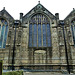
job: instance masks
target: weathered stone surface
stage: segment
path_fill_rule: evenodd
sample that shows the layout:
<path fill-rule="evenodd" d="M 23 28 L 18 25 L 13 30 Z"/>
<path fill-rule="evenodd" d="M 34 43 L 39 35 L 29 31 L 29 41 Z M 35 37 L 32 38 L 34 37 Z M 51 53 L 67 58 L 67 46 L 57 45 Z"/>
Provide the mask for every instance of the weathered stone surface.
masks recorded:
<path fill-rule="evenodd" d="M 62 26 L 60 26 L 58 25 L 58 21 L 61 21 L 57 18 L 47 10 L 40 4 L 39 4 L 24 16 L 21 17 L 21 23 L 16 29 L 15 47 L 14 64 L 15 66 L 19 65 L 17 66 L 22 66 L 26 68 L 37 69 L 42 69 L 40 68 L 47 69 L 51 68 L 58 69 L 60 65 L 61 67 L 61 69 L 65 69 L 65 66 L 62 65 L 66 65 L 66 59 L 64 42 L 63 31 Z M 37 14 L 39 13 L 45 15 L 47 18 L 48 16 L 49 22 L 47 23 L 50 23 L 51 38 L 51 42 L 52 46 L 50 47 L 45 47 L 47 48 L 41 47 L 42 48 L 36 47 L 35 48 L 33 47 L 29 48 L 29 22 L 32 16 Z M 15 27 L 13 25 L 14 19 L 4 10 L 3 10 L 4 12 L 2 16 L 0 12 L 0 15 L 3 17 L 7 19 L 9 27 L 8 35 L 7 37 L 6 48 L 4 49 L 0 49 L 0 59 L 4 60 L 3 61 L 3 64 L 8 66 L 8 65 L 12 64 L 12 59 L 13 51 L 14 41 Z M 75 17 L 74 13 L 75 9 L 72 13 L 69 13 L 72 15 L 67 16 L 64 21 L 65 21 L 65 24 L 69 23 L 67 24 L 69 25 L 65 25 L 64 32 L 65 30 L 65 36 L 67 48 L 68 55 L 69 61 L 69 63 L 73 68 L 75 71 L 75 51 L 73 39 L 71 28 L 71 20 Z M 4 66 L 5 70 L 6 69 L 8 68 Z M 43 35 L 42 33 L 41 37 Z M 43 38 L 42 41 L 43 43 Z"/>

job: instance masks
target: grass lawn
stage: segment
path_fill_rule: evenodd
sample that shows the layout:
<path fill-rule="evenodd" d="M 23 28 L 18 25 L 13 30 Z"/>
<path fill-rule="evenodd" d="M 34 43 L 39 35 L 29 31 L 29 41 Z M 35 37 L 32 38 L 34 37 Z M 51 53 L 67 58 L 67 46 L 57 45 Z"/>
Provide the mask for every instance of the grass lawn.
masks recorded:
<path fill-rule="evenodd" d="M 23 75 L 23 71 L 13 71 L 9 72 L 5 72 L 1 74 L 3 75 Z"/>

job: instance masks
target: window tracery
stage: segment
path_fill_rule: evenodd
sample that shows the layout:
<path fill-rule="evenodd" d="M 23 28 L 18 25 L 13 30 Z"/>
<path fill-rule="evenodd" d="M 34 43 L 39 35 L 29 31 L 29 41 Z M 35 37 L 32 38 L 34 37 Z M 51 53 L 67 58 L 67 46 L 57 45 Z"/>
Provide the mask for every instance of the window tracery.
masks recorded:
<path fill-rule="evenodd" d="M 38 15 L 35 15 L 30 19 L 29 24 L 30 22 L 29 27 L 29 47 L 51 47 L 51 38 L 50 25 L 49 19 L 44 15 L 40 14 L 36 14 Z"/>

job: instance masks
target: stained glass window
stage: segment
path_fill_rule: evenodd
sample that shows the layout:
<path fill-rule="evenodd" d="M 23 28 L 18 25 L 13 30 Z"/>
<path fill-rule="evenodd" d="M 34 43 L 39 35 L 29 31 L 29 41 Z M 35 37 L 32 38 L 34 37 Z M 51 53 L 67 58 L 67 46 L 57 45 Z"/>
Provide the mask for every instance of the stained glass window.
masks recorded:
<path fill-rule="evenodd" d="M 33 38 L 33 46 L 36 47 L 37 47 L 37 26 L 38 25 L 34 24 L 34 29 L 33 34 L 34 32 L 33 36 L 34 40 Z"/>
<path fill-rule="evenodd" d="M 5 33 L 4 35 L 5 30 L 5 26 L 2 26 L 1 37 L 1 48 L 3 48 L 4 37 Z"/>
<path fill-rule="evenodd" d="M 7 38 L 8 26 L 6 26 L 4 38 L 3 48 L 5 48 Z"/>
<path fill-rule="evenodd" d="M 32 24 L 30 24 L 29 27 L 29 47 L 32 47 Z"/>
<path fill-rule="evenodd" d="M 42 42 L 41 31 L 41 24 L 38 24 L 38 47 L 41 47 L 42 46 Z"/>
<path fill-rule="evenodd" d="M 44 15 L 40 14 L 36 14 L 38 15 L 35 15 L 31 18 L 29 22 L 30 22 L 29 27 L 29 47 L 51 47 L 51 35 L 50 28 L 50 24 L 46 22 L 49 22 L 48 18 Z M 35 21 L 34 22 L 34 20 L 35 20 Z"/>
<path fill-rule="evenodd" d="M 43 35 L 43 46 L 46 47 L 46 25 L 44 24 L 42 25 Z"/>
<path fill-rule="evenodd" d="M 51 45 L 51 37 L 50 28 L 50 24 L 47 24 L 47 41 L 48 43 L 47 44 L 49 48 Z"/>
<path fill-rule="evenodd" d="M 72 34 L 74 43 L 74 48 L 75 46 L 75 25 L 71 25 Z"/>
<path fill-rule="evenodd" d="M 4 19 L 0 19 L 0 48 L 5 48 L 6 46 L 7 35 L 8 31 L 8 27 L 7 23 Z"/>

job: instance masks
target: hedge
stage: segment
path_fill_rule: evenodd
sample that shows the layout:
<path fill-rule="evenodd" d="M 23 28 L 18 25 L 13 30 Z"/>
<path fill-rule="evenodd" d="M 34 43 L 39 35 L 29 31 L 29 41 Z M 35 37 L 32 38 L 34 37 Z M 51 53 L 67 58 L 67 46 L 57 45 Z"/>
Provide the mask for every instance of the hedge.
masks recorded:
<path fill-rule="evenodd" d="M 7 72 L 1 74 L 3 75 L 23 75 L 23 71 L 10 71 L 12 72 Z"/>

